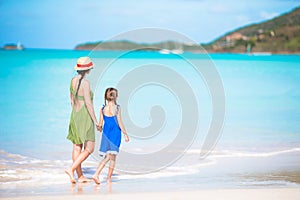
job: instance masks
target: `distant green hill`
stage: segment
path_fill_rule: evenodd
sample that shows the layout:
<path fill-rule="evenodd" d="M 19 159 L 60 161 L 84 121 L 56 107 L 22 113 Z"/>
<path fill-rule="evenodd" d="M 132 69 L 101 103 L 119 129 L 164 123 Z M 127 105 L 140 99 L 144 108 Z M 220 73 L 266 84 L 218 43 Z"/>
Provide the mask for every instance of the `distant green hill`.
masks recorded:
<path fill-rule="evenodd" d="M 117 41 L 107 41 L 101 42 L 103 41 L 91 43 L 80 44 L 75 47 L 76 50 L 93 50 L 91 49 L 100 50 L 128 50 L 135 49 L 147 51 L 157 51 L 162 49 L 166 49 L 170 50 L 179 49 L 187 51 L 195 51 L 199 49 L 199 45 L 192 45 L 182 44 L 178 42 L 170 41 L 165 41 L 163 42 L 150 44 L 146 43 L 137 43 L 130 41 L 124 40 L 121 40 Z"/>
<path fill-rule="evenodd" d="M 222 52 L 244 52 L 251 49 L 252 52 L 261 52 L 284 53 L 300 53 L 300 6 L 290 12 L 270 20 L 257 24 L 253 24 L 230 32 L 212 42 L 207 45 L 205 45 L 207 50 L 211 51 Z"/>
<path fill-rule="evenodd" d="M 290 12 L 270 20 L 261 23 L 249 25 L 235 30 L 228 33 L 207 44 L 201 44 L 208 52 L 237 52 L 241 53 L 246 52 L 259 52 L 282 53 L 295 53 L 300 54 L 300 6 Z M 124 50 L 133 49 L 155 51 L 163 49 L 167 49 L 171 50 L 178 49 L 185 51 L 197 52 L 201 51 L 198 45 L 192 45 L 182 44 L 173 41 L 169 41 L 153 44 L 141 44 L 130 41 L 123 40 L 121 41 L 109 41 L 80 44 L 74 48 L 78 50 L 89 50 L 93 49 L 102 50 Z"/>

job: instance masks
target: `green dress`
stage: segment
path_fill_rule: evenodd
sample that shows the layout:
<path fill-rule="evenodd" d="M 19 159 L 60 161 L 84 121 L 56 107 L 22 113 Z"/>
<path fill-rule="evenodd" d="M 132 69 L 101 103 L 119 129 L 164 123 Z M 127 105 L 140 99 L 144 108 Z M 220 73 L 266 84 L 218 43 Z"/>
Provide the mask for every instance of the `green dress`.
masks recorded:
<path fill-rule="evenodd" d="M 77 111 L 73 108 L 72 111 L 69 126 L 69 132 L 67 138 L 68 139 L 74 144 L 82 144 L 86 142 L 87 141 L 95 141 L 95 135 L 94 124 L 89 114 L 85 104 Z M 75 92 L 71 83 L 70 90 L 71 94 L 73 94 L 75 98 Z M 79 100 L 84 100 L 84 96 L 77 96 L 76 98 Z M 91 99 L 93 99 L 93 94 L 91 91 Z"/>

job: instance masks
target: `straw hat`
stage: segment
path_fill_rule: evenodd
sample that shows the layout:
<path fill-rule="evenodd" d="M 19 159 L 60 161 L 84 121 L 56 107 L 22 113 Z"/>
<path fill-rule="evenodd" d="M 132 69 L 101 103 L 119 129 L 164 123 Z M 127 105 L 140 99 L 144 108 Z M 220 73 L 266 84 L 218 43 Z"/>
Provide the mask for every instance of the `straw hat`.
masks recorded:
<path fill-rule="evenodd" d="M 87 70 L 93 68 L 94 64 L 93 63 L 89 57 L 80 57 L 77 61 L 77 63 L 74 68 L 74 70 Z"/>

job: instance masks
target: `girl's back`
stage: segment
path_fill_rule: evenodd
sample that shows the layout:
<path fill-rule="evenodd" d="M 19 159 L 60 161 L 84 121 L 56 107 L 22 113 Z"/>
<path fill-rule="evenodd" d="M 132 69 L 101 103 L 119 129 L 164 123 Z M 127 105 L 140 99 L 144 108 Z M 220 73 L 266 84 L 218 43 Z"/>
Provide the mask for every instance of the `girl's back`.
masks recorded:
<path fill-rule="evenodd" d="M 115 138 L 117 137 L 121 137 L 121 131 L 118 122 L 117 117 L 118 107 L 119 107 L 118 105 L 112 106 L 108 106 L 108 105 L 103 107 L 103 116 L 104 122 L 103 133 L 108 136 L 111 137 Z M 118 141 L 119 143 L 119 138 Z"/>
<path fill-rule="evenodd" d="M 118 111 L 119 105 L 107 105 L 102 108 L 103 114 L 104 116 L 111 117 L 116 116 Z"/>

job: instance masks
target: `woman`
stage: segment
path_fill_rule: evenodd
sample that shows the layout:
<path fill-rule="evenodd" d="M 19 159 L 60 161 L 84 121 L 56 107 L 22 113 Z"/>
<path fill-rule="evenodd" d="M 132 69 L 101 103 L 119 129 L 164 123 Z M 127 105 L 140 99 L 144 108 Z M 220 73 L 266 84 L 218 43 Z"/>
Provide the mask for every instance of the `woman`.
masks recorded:
<path fill-rule="evenodd" d="M 84 182 L 89 181 L 82 175 L 81 163 L 94 151 L 95 135 L 94 124 L 98 124 L 95 114 L 92 100 L 93 98 L 93 94 L 90 89 L 90 84 L 85 78 L 86 75 L 90 73 L 90 71 L 93 67 L 93 63 L 89 57 L 80 57 L 77 61 L 77 65 L 73 69 L 77 70 L 78 75 L 72 78 L 70 88 L 70 98 L 72 107 L 72 111 L 71 116 L 69 127 L 69 133 L 67 137 L 73 144 L 73 148 L 72 157 L 73 161 L 72 166 L 64 171 L 69 175 L 71 183 L 76 183 L 74 176 L 74 171 L 76 170 L 78 177 L 78 182 Z M 84 147 L 82 152 L 83 145 Z"/>

